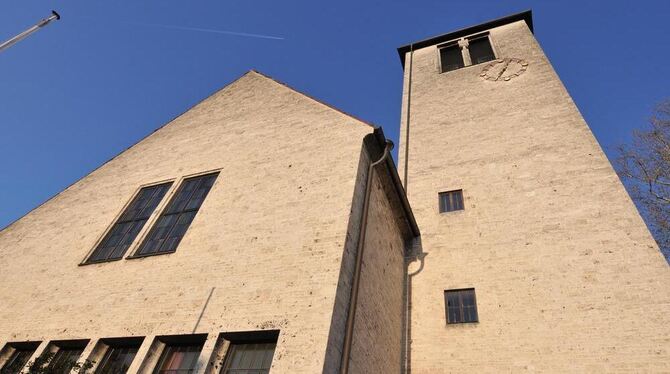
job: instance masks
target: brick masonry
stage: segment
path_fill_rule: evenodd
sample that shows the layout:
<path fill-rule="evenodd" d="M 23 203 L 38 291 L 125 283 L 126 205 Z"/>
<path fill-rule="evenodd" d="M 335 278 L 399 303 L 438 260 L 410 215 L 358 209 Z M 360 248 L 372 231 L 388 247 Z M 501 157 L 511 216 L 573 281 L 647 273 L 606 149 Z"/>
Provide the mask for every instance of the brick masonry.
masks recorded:
<path fill-rule="evenodd" d="M 281 330 L 272 368 L 272 373 L 314 373 L 323 370 L 332 317 L 364 136 L 372 132 L 371 127 L 252 71 L 145 138 L 7 228 L 0 232 L 0 345 L 11 341 L 91 338 L 85 355 L 92 352 L 96 339 L 107 337 L 147 336 L 138 356 L 148 353 L 154 335 L 231 332 L 270 329 Z M 217 169 L 221 173 L 175 254 L 78 266 L 140 186 L 173 179 Z M 213 294 L 199 324 L 198 319 L 211 290 Z M 130 372 L 147 371 L 136 360 Z M 362 309 L 364 318 L 380 310 Z M 204 354 L 200 358 L 201 372 L 208 357 Z M 213 343 L 211 337 L 206 345 L 211 351 Z M 376 227 L 372 240 L 379 240 Z M 373 256 L 365 261 L 381 261 Z"/>

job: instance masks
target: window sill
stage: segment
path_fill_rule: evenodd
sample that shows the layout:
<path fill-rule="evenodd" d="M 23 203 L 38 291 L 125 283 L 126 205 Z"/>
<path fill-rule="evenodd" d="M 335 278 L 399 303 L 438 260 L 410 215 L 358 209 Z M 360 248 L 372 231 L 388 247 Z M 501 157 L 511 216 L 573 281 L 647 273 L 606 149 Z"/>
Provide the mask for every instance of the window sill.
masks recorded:
<path fill-rule="evenodd" d="M 162 255 L 166 255 L 171 254 L 177 252 L 175 251 L 170 251 L 168 252 L 159 252 L 144 254 L 139 254 L 133 255 L 126 257 L 126 260 L 138 259 L 148 257 L 158 256 Z"/>
<path fill-rule="evenodd" d="M 78 266 L 83 266 L 90 265 L 101 264 L 111 262 L 119 261 L 123 259 L 123 257 L 120 258 L 110 259 L 91 261 L 85 261 L 78 264 Z"/>
<path fill-rule="evenodd" d="M 495 61 L 499 59 L 498 58 L 494 58 L 494 59 L 478 63 L 474 64 L 467 65 L 460 68 L 451 70 L 443 71 L 440 68 L 439 74 L 444 74 L 457 71 L 461 71 L 468 68 L 478 66 L 484 64 L 490 63 Z"/>
<path fill-rule="evenodd" d="M 478 319 L 477 321 L 458 322 L 447 322 L 447 326 L 458 325 L 466 325 L 477 324 L 479 323 Z"/>

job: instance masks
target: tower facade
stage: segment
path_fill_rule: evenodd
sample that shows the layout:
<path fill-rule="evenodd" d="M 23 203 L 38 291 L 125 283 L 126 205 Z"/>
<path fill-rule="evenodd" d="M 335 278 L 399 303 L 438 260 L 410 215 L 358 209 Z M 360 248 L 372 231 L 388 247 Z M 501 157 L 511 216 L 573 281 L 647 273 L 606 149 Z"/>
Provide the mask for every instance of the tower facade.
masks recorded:
<path fill-rule="evenodd" d="M 414 249 L 419 258 L 410 265 L 409 366 L 413 374 L 460 372 L 665 372 L 670 370 L 670 273 L 665 261 L 635 207 L 561 81 L 535 39 L 530 11 L 408 45 L 399 49 L 404 68 L 404 91 L 398 167 L 422 234 Z"/>

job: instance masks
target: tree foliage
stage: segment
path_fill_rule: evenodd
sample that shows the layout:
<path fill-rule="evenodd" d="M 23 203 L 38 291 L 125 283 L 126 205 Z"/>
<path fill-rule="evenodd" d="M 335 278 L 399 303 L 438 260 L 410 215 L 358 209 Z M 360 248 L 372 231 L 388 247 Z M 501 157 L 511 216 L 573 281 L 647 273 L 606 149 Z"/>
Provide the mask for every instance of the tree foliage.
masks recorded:
<path fill-rule="evenodd" d="M 670 98 L 657 105 L 646 129 L 636 130 L 633 134 L 633 142 L 629 145 L 622 145 L 618 147 L 618 157 L 616 161 L 617 172 L 624 182 L 640 210 L 665 256 L 670 262 Z"/>
<path fill-rule="evenodd" d="M 27 374 L 68 374 L 73 370 L 79 374 L 85 374 L 89 373 L 92 366 L 93 366 L 93 362 L 86 360 L 85 362 L 81 363 L 74 360 L 53 360 L 56 353 L 51 352 L 40 355 L 34 362 L 29 362 L 27 366 L 28 367 Z"/>

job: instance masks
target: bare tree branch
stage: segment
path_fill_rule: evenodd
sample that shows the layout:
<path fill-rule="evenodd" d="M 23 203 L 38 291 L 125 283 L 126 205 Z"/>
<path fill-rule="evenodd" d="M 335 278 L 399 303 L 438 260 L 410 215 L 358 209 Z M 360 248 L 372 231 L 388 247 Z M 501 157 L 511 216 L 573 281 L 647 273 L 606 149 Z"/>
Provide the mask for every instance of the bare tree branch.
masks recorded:
<path fill-rule="evenodd" d="M 616 148 L 618 156 L 614 163 L 618 173 L 641 212 L 654 236 L 666 257 L 670 262 L 670 99 L 666 99 L 657 105 L 646 129 L 633 131 L 633 139 L 630 145 L 621 145 Z"/>

